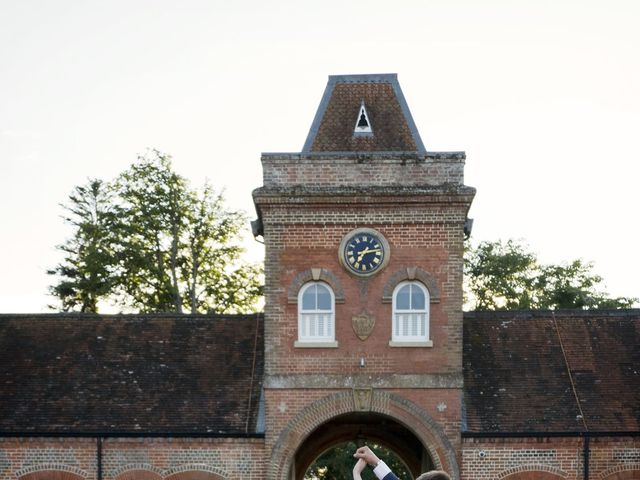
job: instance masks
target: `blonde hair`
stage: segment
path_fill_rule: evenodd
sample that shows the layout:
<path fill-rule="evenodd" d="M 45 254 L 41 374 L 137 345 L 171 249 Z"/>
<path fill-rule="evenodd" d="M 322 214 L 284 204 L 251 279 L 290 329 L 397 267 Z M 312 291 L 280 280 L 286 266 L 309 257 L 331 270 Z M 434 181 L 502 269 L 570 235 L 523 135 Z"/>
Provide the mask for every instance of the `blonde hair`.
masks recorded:
<path fill-rule="evenodd" d="M 422 474 L 415 480 L 451 480 L 450 476 L 445 472 L 443 471 L 437 471 L 433 470 L 435 471 L 430 471 Z"/>

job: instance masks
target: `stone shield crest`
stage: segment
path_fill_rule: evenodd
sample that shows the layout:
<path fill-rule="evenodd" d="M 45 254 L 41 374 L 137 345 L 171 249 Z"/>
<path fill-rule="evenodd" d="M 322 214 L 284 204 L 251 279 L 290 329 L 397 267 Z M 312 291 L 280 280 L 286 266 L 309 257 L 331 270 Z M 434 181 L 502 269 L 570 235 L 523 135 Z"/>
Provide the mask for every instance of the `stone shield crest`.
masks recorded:
<path fill-rule="evenodd" d="M 363 312 L 360 314 L 352 317 L 352 326 L 356 334 L 360 339 L 364 341 L 371 333 L 374 327 L 375 323 L 375 317 L 365 312 Z"/>

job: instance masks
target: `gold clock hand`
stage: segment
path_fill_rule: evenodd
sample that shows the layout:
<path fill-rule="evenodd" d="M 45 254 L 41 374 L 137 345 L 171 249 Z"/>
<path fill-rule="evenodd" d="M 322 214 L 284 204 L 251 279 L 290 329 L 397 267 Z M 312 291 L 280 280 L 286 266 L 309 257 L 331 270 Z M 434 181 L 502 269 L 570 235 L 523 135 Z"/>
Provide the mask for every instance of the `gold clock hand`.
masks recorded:
<path fill-rule="evenodd" d="M 379 252 L 382 250 L 378 249 L 369 249 L 367 246 L 365 249 L 358 253 L 358 262 L 362 261 L 363 258 L 365 254 Z"/>
<path fill-rule="evenodd" d="M 368 247 L 365 248 L 365 249 L 358 253 L 358 262 L 361 262 L 365 254 L 366 255 L 368 252 Z"/>

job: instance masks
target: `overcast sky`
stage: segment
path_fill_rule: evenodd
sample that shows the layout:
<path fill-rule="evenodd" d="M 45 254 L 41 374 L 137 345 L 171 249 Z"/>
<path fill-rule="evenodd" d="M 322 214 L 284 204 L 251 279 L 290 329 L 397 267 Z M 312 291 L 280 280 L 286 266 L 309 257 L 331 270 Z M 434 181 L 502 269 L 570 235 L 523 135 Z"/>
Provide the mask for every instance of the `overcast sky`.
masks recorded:
<path fill-rule="evenodd" d="M 44 273 L 61 259 L 55 247 L 71 233 L 60 220 L 60 206 L 74 187 L 93 177 L 112 179 L 149 147 L 172 154 L 176 170 L 197 186 L 207 178 L 219 189 L 225 188 L 229 204 L 253 215 L 251 190 L 261 185 L 260 152 L 300 152 L 330 74 L 396 73 L 427 150 L 436 151 L 464 150 L 467 154 L 465 183 L 478 189 L 471 211 L 474 241 L 513 238 L 526 240 L 544 261 L 555 262 L 577 258 L 593 261 L 612 295 L 640 296 L 640 271 L 638 206 L 640 113 L 640 2 L 635 0 L 569 1 L 457 1 L 233 1 L 155 0 L 142 1 L 0 0 L 0 202 L 2 215 L 0 243 L 4 273 L 0 278 L 0 312 L 43 312 L 52 299 L 46 295 L 51 279 Z M 250 258 L 262 258 L 261 246 L 251 242 Z"/>

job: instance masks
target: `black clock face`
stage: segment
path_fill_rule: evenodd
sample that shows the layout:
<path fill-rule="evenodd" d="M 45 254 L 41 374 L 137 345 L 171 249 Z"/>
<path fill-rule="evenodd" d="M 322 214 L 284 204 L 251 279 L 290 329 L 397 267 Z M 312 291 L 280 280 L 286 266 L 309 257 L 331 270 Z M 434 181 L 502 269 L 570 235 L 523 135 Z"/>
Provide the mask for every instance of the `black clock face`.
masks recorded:
<path fill-rule="evenodd" d="M 367 276 L 377 272 L 387 263 L 389 253 L 387 241 L 376 231 L 369 229 L 358 229 L 347 235 L 343 241 L 341 247 L 341 263 L 351 272 L 357 275 L 363 276 Z"/>

